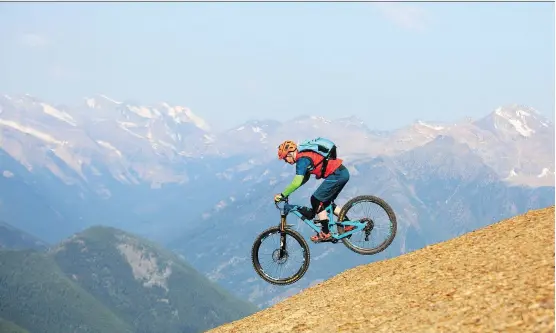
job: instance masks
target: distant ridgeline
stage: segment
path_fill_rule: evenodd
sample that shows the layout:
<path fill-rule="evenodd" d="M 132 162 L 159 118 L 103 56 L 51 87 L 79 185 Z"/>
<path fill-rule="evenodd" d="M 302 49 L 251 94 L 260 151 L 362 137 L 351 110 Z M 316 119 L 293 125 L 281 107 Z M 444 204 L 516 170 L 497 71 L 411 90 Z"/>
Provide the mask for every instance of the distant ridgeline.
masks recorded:
<path fill-rule="evenodd" d="M 240 300 L 220 288 L 197 272 L 180 258 L 150 242 L 114 228 L 102 227 L 92 227 L 44 251 L 29 249 L 17 250 L 5 248 L 0 251 L 0 298 L 2 302 L 0 309 L 0 332 L 88 332 L 149 333 L 153 332 L 176 333 L 197 333 L 246 316 L 258 310 L 254 305 Z"/>

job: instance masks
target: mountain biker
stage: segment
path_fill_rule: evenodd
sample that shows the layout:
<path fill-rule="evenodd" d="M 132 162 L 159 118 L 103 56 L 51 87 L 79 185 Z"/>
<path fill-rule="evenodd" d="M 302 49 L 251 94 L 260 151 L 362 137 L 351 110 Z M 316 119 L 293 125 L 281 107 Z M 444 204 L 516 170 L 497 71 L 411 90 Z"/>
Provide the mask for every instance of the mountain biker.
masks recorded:
<path fill-rule="evenodd" d="M 316 179 L 324 178 L 323 182 L 312 195 L 310 199 L 312 208 L 304 207 L 299 210 L 307 219 L 312 219 L 317 215 L 319 219 L 314 221 L 321 224 L 321 231 L 315 236 L 310 238 L 314 241 L 325 241 L 330 239 L 331 235 L 329 230 L 327 213 L 324 209 L 332 203 L 334 208 L 334 213 L 337 217 L 342 209 L 333 203 L 348 181 L 350 176 L 348 170 L 342 163 L 343 159 L 329 159 L 323 174 L 323 169 L 319 166 L 323 163 L 325 158 L 318 153 L 310 151 L 305 151 L 299 152 L 297 144 L 291 140 L 287 140 L 278 146 L 278 158 L 290 164 L 296 164 L 296 174 L 291 183 L 280 193 L 275 195 L 274 200 L 278 202 L 286 198 L 309 180 L 311 174 L 315 175 Z M 343 230 L 348 231 L 353 230 L 353 226 L 346 226 Z"/>

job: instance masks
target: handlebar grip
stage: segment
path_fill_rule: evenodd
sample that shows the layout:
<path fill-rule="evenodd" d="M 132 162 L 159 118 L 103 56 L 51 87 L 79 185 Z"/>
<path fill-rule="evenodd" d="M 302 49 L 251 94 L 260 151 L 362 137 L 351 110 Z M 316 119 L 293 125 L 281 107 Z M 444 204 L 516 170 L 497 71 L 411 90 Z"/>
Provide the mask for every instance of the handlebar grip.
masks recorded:
<path fill-rule="evenodd" d="M 288 203 L 288 199 L 287 197 L 285 198 L 281 198 L 283 199 L 277 202 L 275 202 L 275 206 L 279 209 L 280 209 L 278 206 L 279 203 L 281 202 Z"/>

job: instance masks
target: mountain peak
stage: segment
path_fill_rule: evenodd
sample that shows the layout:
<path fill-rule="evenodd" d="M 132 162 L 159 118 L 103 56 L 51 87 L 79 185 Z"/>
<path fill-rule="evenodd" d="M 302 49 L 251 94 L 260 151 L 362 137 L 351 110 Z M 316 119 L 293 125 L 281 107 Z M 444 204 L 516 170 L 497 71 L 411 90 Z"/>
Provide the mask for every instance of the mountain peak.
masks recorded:
<path fill-rule="evenodd" d="M 87 106 L 92 109 L 97 109 L 105 107 L 111 107 L 122 104 L 122 102 L 117 101 L 103 94 L 96 94 L 91 97 L 85 97 L 84 100 Z"/>
<path fill-rule="evenodd" d="M 174 122 L 178 124 L 183 123 L 190 123 L 194 125 L 198 128 L 204 131 L 210 131 L 210 127 L 206 121 L 194 113 L 187 107 L 171 105 L 166 102 L 160 102 L 153 106 L 147 106 L 135 101 L 127 100 L 123 101 L 117 101 L 103 94 L 98 94 L 92 97 L 86 97 L 85 100 L 86 105 L 91 109 L 109 109 L 121 107 L 144 119 L 158 119 L 163 115 L 169 117 Z"/>
<path fill-rule="evenodd" d="M 122 102 L 117 101 L 103 94 L 101 94 L 97 95 L 101 98 L 102 98 L 115 104 L 122 104 Z"/>
<path fill-rule="evenodd" d="M 5 269 L 0 270 L 0 279 L 6 287 L 0 289 L 0 299 L 6 300 L 2 316 L 9 321 L 13 318 L 3 316 L 31 310 L 36 315 L 31 319 L 19 316 L 16 323 L 32 331 L 60 332 L 69 327 L 84 327 L 91 332 L 164 332 L 168 333 L 189 332 L 203 332 L 211 328 L 256 312 L 256 307 L 223 290 L 172 252 L 150 241 L 112 227 L 96 226 L 86 229 L 61 243 L 54 249 L 46 253 L 15 251 L 0 251 L 0 262 Z M 23 292 L 30 285 L 46 286 L 37 292 L 39 296 Z M 53 320 L 52 313 L 61 314 Z M 45 306 L 43 299 L 50 300 Z M 21 264 L 24 259 L 28 264 Z"/>
<path fill-rule="evenodd" d="M 417 120 L 414 124 L 414 126 L 426 127 L 427 128 L 438 131 L 443 130 L 445 127 L 441 125 L 437 124 L 434 124 L 430 122 L 426 122 L 422 120 Z"/>
<path fill-rule="evenodd" d="M 323 123 L 327 124 L 332 122 L 328 119 L 322 116 L 312 115 L 302 115 L 292 119 L 293 122 L 298 123 L 305 123 L 309 122 L 309 123 L 313 122 L 318 123 Z"/>
<path fill-rule="evenodd" d="M 347 127 L 367 128 L 365 127 L 367 127 L 362 119 L 356 116 L 352 115 L 352 116 L 340 118 L 336 120 L 339 123 Z"/>
<path fill-rule="evenodd" d="M 172 106 L 165 102 L 161 102 L 161 106 L 165 108 L 168 116 L 170 116 L 176 123 L 187 122 L 193 123 L 197 127 L 205 131 L 209 131 L 210 127 L 205 120 L 193 113 L 189 108 L 181 106 Z"/>
<path fill-rule="evenodd" d="M 540 114 L 540 112 L 533 108 L 524 105 L 514 104 L 505 106 L 501 106 L 497 108 L 488 116 L 475 122 L 475 125 L 481 128 L 498 134 L 507 135 L 518 135 L 527 138 L 538 132 L 551 127 L 551 122 Z"/>

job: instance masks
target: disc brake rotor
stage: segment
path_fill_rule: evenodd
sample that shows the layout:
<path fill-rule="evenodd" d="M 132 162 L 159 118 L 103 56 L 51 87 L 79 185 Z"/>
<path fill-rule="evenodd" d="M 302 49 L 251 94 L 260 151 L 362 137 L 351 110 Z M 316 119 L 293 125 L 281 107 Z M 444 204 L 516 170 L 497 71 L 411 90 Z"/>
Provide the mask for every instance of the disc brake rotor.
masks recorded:
<path fill-rule="evenodd" d="M 282 258 L 280 258 L 280 249 L 277 249 L 273 251 L 272 255 L 273 261 L 279 264 L 282 264 L 286 262 L 289 256 L 287 250 L 285 250 L 284 249 Z"/>

